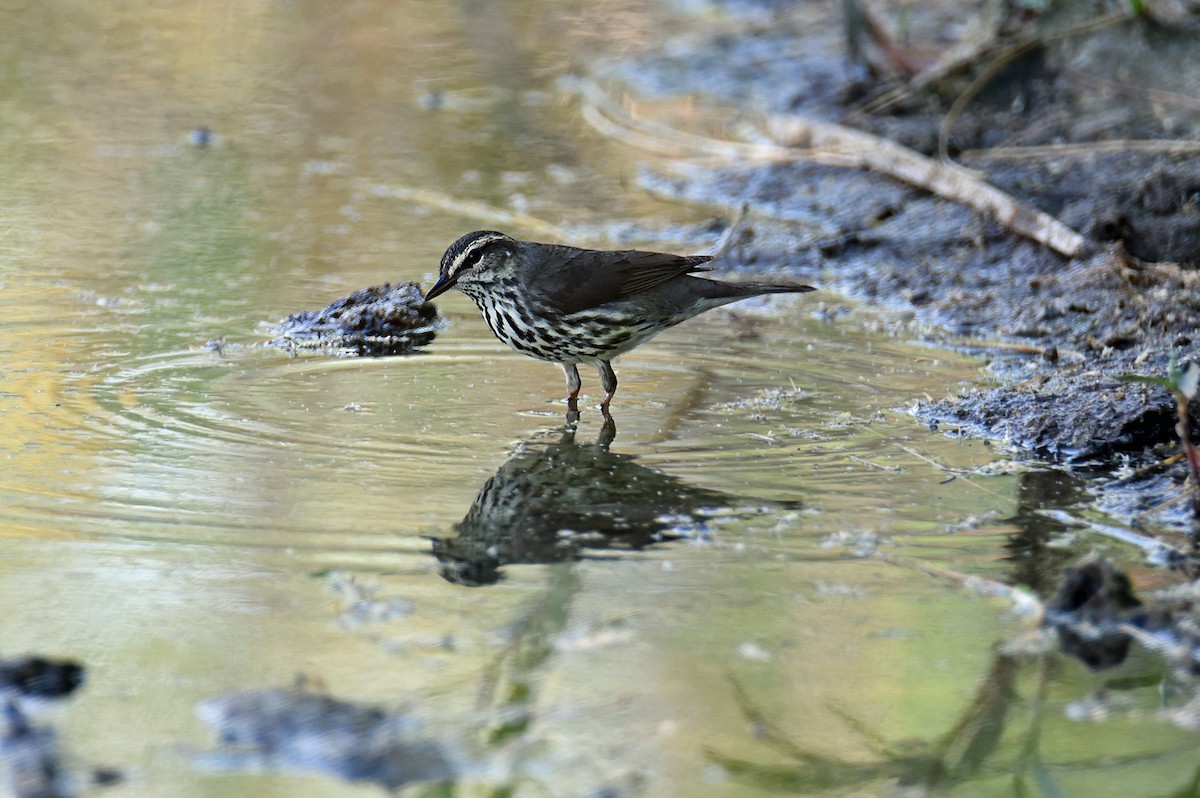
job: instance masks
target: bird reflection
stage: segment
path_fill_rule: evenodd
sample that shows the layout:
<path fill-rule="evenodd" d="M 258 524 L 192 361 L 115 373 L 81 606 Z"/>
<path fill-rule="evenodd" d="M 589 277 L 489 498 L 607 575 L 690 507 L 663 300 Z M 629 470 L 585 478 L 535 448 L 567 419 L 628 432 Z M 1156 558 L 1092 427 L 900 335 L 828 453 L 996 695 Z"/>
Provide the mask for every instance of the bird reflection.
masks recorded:
<path fill-rule="evenodd" d="M 570 411 L 565 426 L 548 435 L 543 433 L 519 444 L 513 454 L 482 487 L 464 519 L 455 525 L 456 537 L 431 538 L 442 576 L 451 582 L 468 586 L 491 585 L 500 579 L 503 565 L 549 563 L 578 559 L 598 550 L 637 550 L 676 539 L 705 524 L 716 509 L 747 505 L 748 501 L 722 492 L 693 486 L 676 477 L 639 464 L 635 455 L 613 453 L 608 449 L 616 435 L 616 424 L 608 412 L 595 444 L 579 443 L 575 441 L 578 412 Z M 799 508 L 800 502 L 778 503 L 756 502 L 755 507 Z"/>

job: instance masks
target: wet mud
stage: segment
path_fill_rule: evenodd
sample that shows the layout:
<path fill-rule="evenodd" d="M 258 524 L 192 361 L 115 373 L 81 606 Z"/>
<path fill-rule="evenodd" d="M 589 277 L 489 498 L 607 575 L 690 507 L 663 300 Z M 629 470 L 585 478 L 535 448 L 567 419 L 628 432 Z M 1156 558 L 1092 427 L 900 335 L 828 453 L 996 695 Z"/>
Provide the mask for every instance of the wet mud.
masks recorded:
<path fill-rule="evenodd" d="M 239 770 L 255 765 L 291 770 L 321 772 L 353 782 L 373 782 L 392 792 L 414 782 L 448 782 L 462 773 L 464 766 L 443 744 L 425 735 L 420 723 L 409 714 L 377 706 L 356 703 L 300 688 L 267 688 L 226 695 L 208 700 L 197 706 L 197 714 L 216 731 L 221 747 L 198 757 L 201 764 L 220 770 Z"/>
<path fill-rule="evenodd" d="M 1196 646 L 1197 608 L 1197 584 L 1193 582 L 1151 592 L 1139 597 L 1133 587 L 1129 576 L 1107 560 L 1092 556 L 1066 569 L 1059 591 L 1045 606 L 1043 626 L 1055 632 L 1064 653 L 1080 660 L 1092 670 L 1103 671 L 1116 668 L 1126 662 L 1135 648 L 1156 654 L 1168 667 L 1162 676 L 1164 689 L 1182 689 L 1190 700 L 1171 709 L 1172 720 L 1183 727 L 1191 729 L 1200 728 L 1200 697 L 1195 689 L 1200 672 L 1200 653 Z"/>
<path fill-rule="evenodd" d="M 51 703 L 64 700 L 78 690 L 85 682 L 83 666 L 73 661 L 30 655 L 0 659 L 0 794 L 17 798 L 67 798 L 79 794 L 79 784 L 90 781 L 93 785 L 105 785 L 121 780 L 119 773 L 107 768 L 95 768 L 87 778 L 77 772 L 64 754 L 60 734 L 54 726 L 37 718 Z"/>
<path fill-rule="evenodd" d="M 691 107 L 671 121 L 677 130 L 701 118 L 708 134 L 714 114 L 743 139 L 766 138 L 764 118 L 792 115 L 864 130 L 937 160 L 940 128 L 947 156 L 1029 207 L 1052 215 L 1085 237 L 1079 252 L 1068 257 L 1018 234 L 991 217 L 875 172 L 800 161 L 673 160 L 648 162 L 640 174 L 643 187 L 659 196 L 725 213 L 748 202 L 750 213 L 726 258 L 726 266 L 791 274 L 875 306 L 892 332 L 974 351 L 986 358 L 994 385 L 920 403 L 916 415 L 942 432 L 1002 440 L 1021 456 L 1087 470 L 1094 501 L 1115 517 L 1195 530 L 1197 522 L 1179 496 L 1186 472 L 1180 463 L 1152 470 L 1154 478 L 1130 479 L 1129 475 L 1178 451 L 1176 402 L 1162 386 L 1126 382 L 1127 375 L 1165 378 L 1169 363 L 1195 361 L 1200 343 L 1200 156 L 1200 62 L 1195 17 L 1113 10 L 1095 3 L 1052 4 L 1040 13 L 1012 8 L 1006 17 L 989 19 L 985 10 L 933 3 L 905 11 L 906 40 L 873 35 L 833 7 L 741 2 L 718 4 L 724 14 L 707 31 L 644 54 L 603 60 L 594 65 L 595 82 L 656 108 L 680 102 L 718 110 L 704 118 Z M 981 32 L 988 34 L 973 56 L 939 72 L 930 66 Z"/>

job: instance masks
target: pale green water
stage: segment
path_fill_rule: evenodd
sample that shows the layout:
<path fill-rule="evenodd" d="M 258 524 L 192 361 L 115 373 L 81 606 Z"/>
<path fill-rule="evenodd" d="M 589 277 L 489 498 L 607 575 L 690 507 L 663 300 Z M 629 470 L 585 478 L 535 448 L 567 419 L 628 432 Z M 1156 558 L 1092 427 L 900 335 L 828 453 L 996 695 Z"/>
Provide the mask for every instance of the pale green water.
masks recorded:
<path fill-rule="evenodd" d="M 886 552 L 1009 581 L 1027 578 L 1003 546 L 1045 501 L 1038 476 L 953 479 L 921 458 L 965 468 L 997 459 L 989 447 L 934 436 L 901 411 L 914 397 L 942 394 L 977 376 L 975 363 L 865 331 L 858 311 L 824 322 L 811 313 L 828 294 L 741 308 L 756 332 L 718 312 L 691 322 L 622 359 L 611 454 L 590 447 L 602 431 L 597 411 L 586 410 L 575 441 L 550 450 L 570 464 L 550 470 L 564 499 L 546 502 L 545 482 L 521 483 L 526 461 L 504 470 L 513 452 L 537 453 L 561 439 L 561 373 L 503 349 L 458 294 L 440 303 L 452 324 L 422 356 L 376 360 L 293 358 L 256 346 L 259 324 L 389 279 L 428 282 L 443 248 L 464 231 L 498 223 L 399 198 L 409 188 L 494 204 L 568 229 L 595 230 L 631 218 L 652 231 L 705 216 L 647 200 L 631 184 L 637 155 L 592 135 L 554 85 L 584 47 L 604 47 L 605 9 L 541 2 L 448 5 L 224 3 L 184 5 L 0 4 L 0 475 L 0 656 L 30 651 L 80 659 L 89 684 L 54 716 L 77 773 L 102 764 L 123 771 L 121 785 L 77 791 L 116 796 L 379 794 L 380 788 L 307 773 L 217 773 L 190 755 L 215 743 L 192 707 L 223 692 L 290 685 L 299 673 L 341 698 L 407 708 L 474 762 L 455 789 L 478 795 L 512 782 L 528 795 L 744 795 L 771 789 L 811 792 L 815 761 L 790 759 L 751 733 L 734 684 L 802 749 L 836 764 L 834 793 L 890 794 L 905 767 L 888 765 L 886 751 L 952 749 L 955 729 L 989 689 L 1007 685 L 1015 694 L 999 749 L 974 777 L 945 787 L 956 795 L 1009 794 L 1030 740 L 1066 795 L 1166 791 L 1188 780 L 1195 740 L 1156 718 L 1153 684 L 1131 693 L 1131 711 L 1099 727 L 1066 720 L 1065 705 L 1087 695 L 1092 677 L 1067 660 L 1050 680 L 1044 708 L 1036 703 L 1039 662 L 995 667 L 993 645 L 1021 633 L 1000 604 L 913 570 L 853 555 L 875 535 Z M 677 491 L 722 517 L 705 523 L 677 517 L 662 528 L 684 538 L 635 551 L 593 550 L 579 563 L 501 565 L 499 584 L 472 589 L 443 580 L 429 538 L 451 538 L 491 477 L 541 516 L 559 500 L 585 504 L 624 488 L 628 507 L 595 507 L 595 516 L 678 511 L 659 491 Z M 484 733 L 514 701 L 528 710 L 529 726 L 508 746 L 488 746 Z M 740 776 L 713 763 L 724 757 L 781 767 L 778 778 Z M 745 408 L 740 401 L 794 386 L 805 394 L 777 408 Z M 195 126 L 212 126 L 218 141 L 201 151 L 187 141 Z M 444 93 L 441 110 L 426 109 L 431 90 Z"/>

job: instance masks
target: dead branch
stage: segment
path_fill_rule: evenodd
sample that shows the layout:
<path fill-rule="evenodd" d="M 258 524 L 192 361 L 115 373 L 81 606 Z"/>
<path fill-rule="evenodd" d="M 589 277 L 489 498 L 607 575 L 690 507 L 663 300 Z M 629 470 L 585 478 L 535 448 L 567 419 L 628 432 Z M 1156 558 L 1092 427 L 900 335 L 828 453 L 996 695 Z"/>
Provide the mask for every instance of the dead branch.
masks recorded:
<path fill-rule="evenodd" d="M 940 163 L 893 141 L 838 125 L 813 121 L 790 115 L 772 117 L 767 124 L 774 140 L 783 143 L 795 143 L 844 156 L 857 158 L 862 166 L 990 215 L 1012 231 L 1036 241 L 1068 257 L 1074 257 L 1084 250 L 1085 238 L 1048 214 L 1026 205 L 968 171 L 952 165 Z"/>
<path fill-rule="evenodd" d="M 637 117 L 593 84 L 581 86 L 583 118 L 601 133 L 638 148 L 673 157 L 720 156 L 732 161 L 813 162 L 831 166 L 868 168 L 992 216 L 1008 228 L 1071 258 L 1083 252 L 1085 238 L 1048 214 L 1025 205 L 963 169 L 939 163 L 893 141 L 836 124 L 820 122 L 791 115 L 777 115 L 767 120 L 768 131 L 775 143 L 747 143 L 722 140 L 681 131 Z"/>

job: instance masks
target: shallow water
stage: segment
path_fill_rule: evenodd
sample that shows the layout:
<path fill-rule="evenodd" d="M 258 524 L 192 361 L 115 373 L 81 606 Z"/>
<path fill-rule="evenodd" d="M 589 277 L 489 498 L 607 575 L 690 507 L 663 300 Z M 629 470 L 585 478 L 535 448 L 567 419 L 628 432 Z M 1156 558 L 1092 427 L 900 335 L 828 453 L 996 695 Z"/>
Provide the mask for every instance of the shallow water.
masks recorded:
<path fill-rule="evenodd" d="M 978 376 L 975 362 L 875 332 L 870 314 L 825 295 L 751 303 L 696 319 L 621 359 L 612 430 L 595 410 L 596 376 L 584 373 L 585 409 L 577 428 L 564 425 L 561 372 L 502 349 L 461 295 L 440 302 L 449 326 L 422 355 L 382 359 L 293 358 L 262 346 L 260 324 L 387 280 L 429 281 L 443 247 L 467 229 L 498 226 L 534 238 L 547 230 L 508 211 L 579 232 L 576 242 L 604 246 L 603 229 L 645 246 L 672 246 L 704 213 L 652 202 L 629 187 L 634 155 L 585 131 L 554 82 L 606 30 L 589 7 L 534 2 L 475 6 L 207 4 L 188 10 L 130 3 L 110 5 L 0 4 L 7 45 L 0 87 L 0 453 L 0 656 L 33 651 L 84 662 L 89 682 L 55 717 L 81 795 L 377 795 L 381 788 L 277 761 L 271 769 L 199 754 L 216 746 L 195 705 L 231 692 L 293 685 L 411 713 L 458 763 L 447 776 L 467 790 L 562 795 L 753 794 L 764 790 L 887 793 L 899 784 L 937 782 L 947 794 L 1008 794 L 1017 778 L 1082 791 L 1091 783 L 1178 786 L 1190 778 L 1192 738 L 1157 719 L 1153 678 L 1134 684 L 1125 713 L 1100 727 L 1069 720 L 1095 679 L 1070 660 L 1000 657 L 992 648 L 1023 633 L 1005 604 L 873 553 L 1046 589 L 1076 548 L 1037 510 L 1070 504 L 1071 478 L 1052 474 L 954 475 L 1002 460 L 990 447 L 930 434 L 903 410 L 916 396 L 943 394 Z M 993 729 L 1000 742 L 970 768 L 974 728 Z M 122 773 L 119 785 L 93 788 L 86 773 L 102 765 Z M 929 762 L 936 754 L 955 766 L 938 781 Z M 211 127 L 212 146 L 197 147 L 191 131 Z M 492 211 L 446 202 L 440 196 L 492 204 Z"/>

